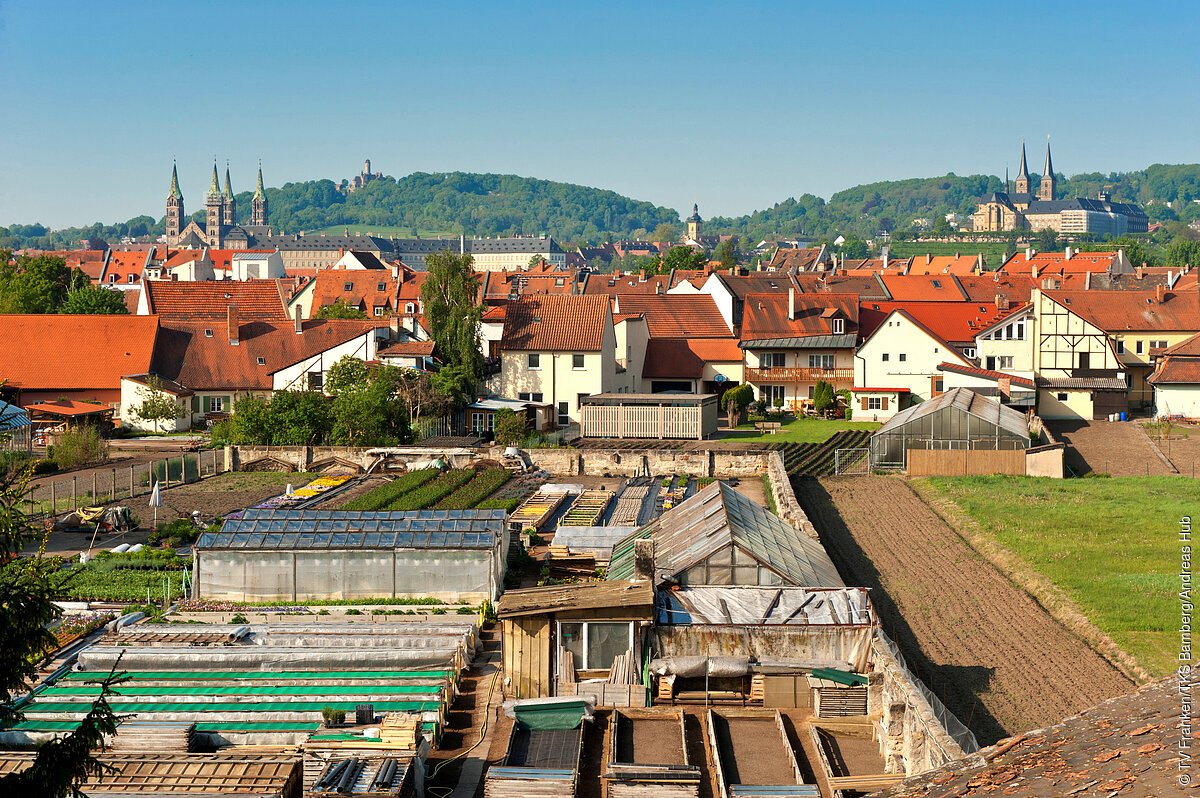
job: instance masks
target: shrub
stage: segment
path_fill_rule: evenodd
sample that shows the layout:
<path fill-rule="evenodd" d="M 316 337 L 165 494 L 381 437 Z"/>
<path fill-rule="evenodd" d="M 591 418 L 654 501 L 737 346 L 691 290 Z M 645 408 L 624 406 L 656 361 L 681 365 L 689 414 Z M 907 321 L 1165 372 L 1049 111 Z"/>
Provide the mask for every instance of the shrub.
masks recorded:
<path fill-rule="evenodd" d="M 82 425 L 65 431 L 58 437 L 57 443 L 52 449 L 52 456 L 58 467 L 64 470 L 72 469 L 92 463 L 104 462 L 108 460 L 108 443 L 100 434 L 99 429 L 91 425 Z"/>
<path fill-rule="evenodd" d="M 453 509 L 460 510 L 476 507 L 511 479 L 512 473 L 506 468 L 496 467 L 482 470 L 475 475 L 468 483 L 459 488 L 435 505 L 435 509 Z"/>
<path fill-rule="evenodd" d="M 175 540 L 176 544 L 169 544 L 173 548 L 180 545 L 193 542 L 202 530 L 198 527 L 188 518 L 179 518 L 165 524 L 161 524 L 157 531 L 159 538 L 168 541 Z"/>
<path fill-rule="evenodd" d="M 363 615 L 362 611 L 356 608 L 350 608 L 344 611 L 344 615 Z"/>
<path fill-rule="evenodd" d="M 516 446 L 521 444 L 528 432 L 526 421 L 526 416 L 507 409 L 500 409 L 495 415 L 494 435 L 496 444 L 502 446 Z"/>
<path fill-rule="evenodd" d="M 0 474 L 24 468 L 28 466 L 30 458 L 28 454 L 18 451 L 0 451 Z"/>
<path fill-rule="evenodd" d="M 233 616 L 230 620 L 231 623 L 236 624 L 244 624 L 248 623 L 248 618 L 244 614 L 238 613 Z"/>
<path fill-rule="evenodd" d="M 58 464 L 52 460 L 48 459 L 39 459 L 34 464 L 34 474 L 38 475 L 56 473 L 59 469 Z"/>

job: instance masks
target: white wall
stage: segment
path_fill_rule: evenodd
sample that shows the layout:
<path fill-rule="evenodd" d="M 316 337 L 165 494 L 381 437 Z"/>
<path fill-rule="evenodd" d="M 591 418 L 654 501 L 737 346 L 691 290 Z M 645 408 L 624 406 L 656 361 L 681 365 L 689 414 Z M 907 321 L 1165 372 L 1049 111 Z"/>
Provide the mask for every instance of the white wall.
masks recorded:
<path fill-rule="evenodd" d="M 1172 384 L 1155 386 L 1155 400 L 1156 412 L 1160 415 L 1180 415 L 1191 419 L 1200 418 L 1200 384 Z"/>
<path fill-rule="evenodd" d="M 307 387 L 306 375 L 312 372 L 320 372 L 323 376 L 330 367 L 344 356 L 348 355 L 365 361 L 376 360 L 376 338 L 380 329 L 385 335 L 388 328 L 382 327 L 375 330 L 370 330 L 345 343 L 333 347 L 297 363 L 274 372 L 272 378 L 274 390 L 282 390 Z"/>
<path fill-rule="evenodd" d="M 179 409 L 179 417 L 173 421 L 163 422 L 154 422 L 140 419 L 135 412 L 150 394 L 150 389 L 141 383 L 122 378 L 121 383 L 121 401 L 118 413 L 122 428 L 141 431 L 172 432 L 185 430 L 190 427 L 190 396 L 175 400 Z"/>
<path fill-rule="evenodd" d="M 932 378 L 942 378 L 942 372 L 937 369 L 938 363 L 945 362 L 972 365 L 950 346 L 930 335 L 906 317 L 898 313 L 892 313 L 866 343 L 859 350 L 854 360 L 855 386 L 867 387 L 908 388 L 912 396 L 926 401 L 932 397 Z"/>

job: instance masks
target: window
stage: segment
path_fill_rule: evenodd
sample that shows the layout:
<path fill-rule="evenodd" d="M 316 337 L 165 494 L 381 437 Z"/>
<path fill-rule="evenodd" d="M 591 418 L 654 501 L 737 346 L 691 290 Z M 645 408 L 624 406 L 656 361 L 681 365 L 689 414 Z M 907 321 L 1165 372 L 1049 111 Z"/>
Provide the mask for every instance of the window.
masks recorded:
<path fill-rule="evenodd" d="M 540 353 L 529 353 L 527 356 L 527 368 L 530 370 L 535 370 L 540 369 Z"/>
<path fill-rule="evenodd" d="M 540 392 L 520 392 L 518 395 L 518 400 L 542 404 L 543 400 L 543 394 Z"/>
<path fill-rule="evenodd" d="M 208 396 L 206 400 L 207 407 L 206 412 L 213 413 L 219 413 L 224 411 L 225 405 L 225 397 L 221 396 Z"/>
<path fill-rule="evenodd" d="M 1063 392 L 1056 393 L 1056 401 L 1064 402 L 1068 400 L 1068 394 Z"/>
<path fill-rule="evenodd" d="M 761 393 L 762 401 L 769 406 L 781 406 L 785 400 L 785 387 L 781 385 L 766 385 L 761 387 Z"/>
<path fill-rule="evenodd" d="M 208 328 L 204 328 L 204 336 L 207 338 L 212 338 L 214 334 L 212 329 Z"/>
<path fill-rule="evenodd" d="M 882 410 L 882 397 L 867 397 L 867 410 Z"/>
<path fill-rule="evenodd" d="M 1125 350 L 1124 339 L 1116 339 L 1115 343 L 1115 347 L 1117 354 L 1124 354 Z"/>
<path fill-rule="evenodd" d="M 114 284 L 116 283 L 118 279 L 117 275 L 114 274 L 109 276 L 109 280 L 110 284 Z"/>
<path fill-rule="evenodd" d="M 494 432 L 495 413 L 473 412 L 471 415 L 470 427 L 472 432 L 477 434 Z"/>
<path fill-rule="evenodd" d="M 810 354 L 808 357 L 808 364 L 810 368 L 829 370 L 833 369 L 835 365 L 835 356 L 832 354 Z"/>
<path fill-rule="evenodd" d="M 133 274 L 129 274 L 131 275 L 128 275 L 128 283 L 131 284 L 135 283 L 137 280 L 137 275 Z"/>
<path fill-rule="evenodd" d="M 380 283 L 377 283 L 377 291 L 382 292 L 386 290 L 386 284 L 382 282 L 378 282 Z"/>
<path fill-rule="evenodd" d="M 569 411 L 569 403 L 565 401 L 560 401 L 557 406 L 558 418 L 558 426 L 566 426 L 570 424 Z"/>
<path fill-rule="evenodd" d="M 834 318 L 832 322 L 832 330 L 834 334 L 843 334 L 845 331 L 845 320 L 841 318 Z"/>
<path fill-rule="evenodd" d="M 258 365 L 263 366 L 261 365 L 266 365 L 266 361 L 265 357 L 257 357 L 256 361 Z"/>
<path fill-rule="evenodd" d="M 1000 370 L 1011 369 L 1013 368 L 1013 356 L 996 356 L 996 368 Z"/>
<path fill-rule="evenodd" d="M 940 281 L 935 279 L 931 281 L 932 287 L 935 289 L 940 289 L 942 286 Z"/>
<path fill-rule="evenodd" d="M 348 282 L 344 284 L 344 291 L 349 292 L 353 291 L 353 284 Z"/>
<path fill-rule="evenodd" d="M 585 368 L 585 355 L 576 353 L 572 355 L 572 369 L 581 370 Z"/>
<path fill-rule="evenodd" d="M 405 313 L 410 314 L 414 313 L 415 308 L 414 303 L 410 302 L 405 304 Z"/>
<path fill-rule="evenodd" d="M 890 357 L 890 353 L 883 353 L 881 356 L 881 361 L 884 362 L 889 362 Z"/>
<path fill-rule="evenodd" d="M 977 352 L 976 348 L 972 347 L 964 347 L 963 352 L 964 356 L 973 360 L 976 356 Z M 937 351 L 935 348 L 935 352 Z"/>
<path fill-rule="evenodd" d="M 1144 346 L 1145 342 L 1142 340 L 1137 340 L 1135 344 L 1135 352 L 1139 355 L 1144 354 Z"/>
<path fill-rule="evenodd" d="M 906 353 L 899 353 L 898 358 L 899 362 L 906 362 Z"/>
<path fill-rule="evenodd" d="M 311 390 L 318 391 L 323 390 L 323 373 L 319 371 L 314 371 L 312 372 L 308 372 L 307 376 L 308 388 Z"/>
<path fill-rule="evenodd" d="M 1168 344 L 1167 340 L 1154 340 L 1150 342 L 1150 349 L 1163 349 L 1167 348 Z"/>
<path fill-rule="evenodd" d="M 633 624 L 629 622 L 559 622 L 558 627 L 559 644 L 572 653 L 577 670 L 605 670 L 611 668 L 614 658 L 633 648 Z"/>
<path fill-rule="evenodd" d="M 783 368 L 785 365 L 786 354 L 782 352 L 769 352 L 761 355 L 760 360 L 762 368 Z"/>
<path fill-rule="evenodd" d="M 374 309 L 374 314 L 376 317 L 380 317 L 385 316 L 386 308 L 381 306 L 375 306 Z"/>

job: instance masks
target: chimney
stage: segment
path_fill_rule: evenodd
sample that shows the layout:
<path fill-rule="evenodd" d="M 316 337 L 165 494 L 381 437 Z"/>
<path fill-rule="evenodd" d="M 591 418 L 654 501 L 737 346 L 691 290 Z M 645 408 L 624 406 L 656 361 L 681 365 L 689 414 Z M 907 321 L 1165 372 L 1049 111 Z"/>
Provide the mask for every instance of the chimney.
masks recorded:
<path fill-rule="evenodd" d="M 238 310 L 236 303 L 230 303 L 227 308 L 227 323 L 229 344 L 232 346 L 240 345 L 239 331 L 240 329 Z"/>
<path fill-rule="evenodd" d="M 1033 256 L 1035 252 L 1032 247 L 1027 247 L 1025 254 L 1026 261 L 1032 260 Z"/>
<path fill-rule="evenodd" d="M 1007 295 L 1003 293 L 999 293 L 995 295 L 995 305 L 997 310 L 1009 310 L 1009 301 Z"/>
<path fill-rule="evenodd" d="M 977 254 L 976 264 L 973 272 L 977 275 L 981 275 L 984 270 L 984 259 L 981 252 Z"/>
<path fill-rule="evenodd" d="M 634 574 L 632 582 L 649 582 L 653 584 L 655 580 L 654 569 L 654 543 L 652 539 L 643 539 L 634 541 Z"/>
<path fill-rule="evenodd" d="M 295 310 L 294 326 L 294 330 L 297 335 L 303 335 L 302 318 L 302 308 L 298 306 Z"/>
<path fill-rule="evenodd" d="M 1072 248 L 1069 244 L 1065 249 L 1065 260 L 1070 260 L 1075 253 Z"/>
<path fill-rule="evenodd" d="M 1038 269 L 1036 264 L 1031 265 L 1031 277 L 1036 279 L 1038 275 Z"/>
<path fill-rule="evenodd" d="M 931 253 L 927 253 L 925 257 L 926 265 L 928 266 L 932 264 L 932 257 Z"/>
<path fill-rule="evenodd" d="M 1135 273 L 1136 277 L 1139 281 L 1144 279 L 1144 263 L 1143 266 L 1139 266 L 1135 268 Z"/>
<path fill-rule="evenodd" d="M 663 295 L 663 287 L 661 281 L 656 281 L 655 288 L 655 295 Z"/>
<path fill-rule="evenodd" d="M 1155 300 L 1157 304 L 1161 304 L 1165 301 L 1166 295 L 1166 290 L 1164 285 L 1160 284 L 1156 286 L 1155 295 Z"/>
<path fill-rule="evenodd" d="M 997 380 L 997 386 L 1000 397 L 1004 400 L 1010 399 L 1011 395 L 1011 377 L 1002 377 Z"/>
<path fill-rule="evenodd" d="M 795 293 L 794 288 L 789 286 L 788 296 L 789 300 L 788 307 L 788 321 L 795 321 Z"/>

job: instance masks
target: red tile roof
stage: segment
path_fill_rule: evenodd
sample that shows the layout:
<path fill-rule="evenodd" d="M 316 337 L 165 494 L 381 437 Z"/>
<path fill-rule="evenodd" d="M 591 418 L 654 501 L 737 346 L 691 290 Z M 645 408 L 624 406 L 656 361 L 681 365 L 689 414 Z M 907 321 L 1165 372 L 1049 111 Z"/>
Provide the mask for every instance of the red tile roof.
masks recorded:
<path fill-rule="evenodd" d="M 958 284 L 962 287 L 969 301 L 993 302 L 997 294 L 1004 294 L 1010 303 L 1024 303 L 1029 301 L 1034 283 L 1032 279 L 1018 275 L 1009 275 L 994 272 L 981 275 L 967 275 L 957 277 Z"/>
<path fill-rule="evenodd" d="M 932 256 L 928 255 L 913 257 L 907 273 L 911 275 L 930 275 L 939 274 L 964 276 L 975 274 L 979 259 L 977 255 Z"/>
<path fill-rule="evenodd" d="M 356 320 L 305 320 L 302 335 L 295 334 L 294 323 L 257 320 L 242 323 L 239 327 L 239 345 L 231 345 L 225 321 L 169 321 L 164 319 L 154 357 L 154 373 L 194 390 L 270 390 L 273 386 L 272 375 L 277 371 L 295 364 L 379 327 L 379 322 Z M 257 364 L 260 357 L 266 362 L 262 365 Z M 206 329 L 214 333 L 210 336 L 205 334 Z"/>
<path fill-rule="evenodd" d="M 1200 384 L 1200 358 L 1190 358 L 1168 357 L 1163 360 L 1155 371 L 1147 380 L 1152 384 Z"/>
<path fill-rule="evenodd" d="M 715 362 L 741 362 L 742 354 L 736 339 L 685 339 L 653 338 L 648 341 L 642 375 L 645 378 L 658 378 L 697 379 L 701 377 L 706 363 Z"/>
<path fill-rule="evenodd" d="M 1162 302 L 1157 302 L 1156 291 L 1101 291 L 1044 291 L 1045 295 L 1107 332 L 1126 331 L 1200 331 L 1200 294 L 1195 290 L 1180 292 L 1166 291 Z"/>
<path fill-rule="evenodd" d="M 743 341 L 777 338 L 789 338 L 833 334 L 833 319 L 826 315 L 826 310 L 835 309 L 845 320 L 845 334 L 855 334 L 858 330 L 859 318 L 859 297 L 855 294 L 794 294 L 795 318 L 788 319 L 789 297 L 787 293 L 774 294 L 752 294 L 746 297 L 742 323 L 741 337 Z"/>
<path fill-rule="evenodd" d="M 155 280 L 146 281 L 142 287 L 150 313 L 174 320 L 224 318 L 230 304 L 236 304 L 240 320 L 287 320 L 289 316 L 286 307 L 286 289 L 280 280 L 257 279 L 245 281 L 212 281 L 198 282 Z"/>
<path fill-rule="evenodd" d="M 379 349 L 377 354 L 381 357 L 390 356 L 410 357 L 415 356 L 432 356 L 434 349 L 434 341 L 404 341 L 391 343 Z"/>
<path fill-rule="evenodd" d="M 883 286 L 876 274 L 857 276 L 808 273 L 795 275 L 794 279 L 804 293 L 853 293 L 861 298 L 886 299 L 887 295 Z"/>
<path fill-rule="evenodd" d="M 617 297 L 617 310 L 623 314 L 639 314 L 645 317 L 650 337 L 683 338 L 708 338 L 733 337 L 712 296 L 691 294 L 671 295 L 654 295 L 634 294 Z"/>
<path fill-rule="evenodd" d="M 1072 257 L 1068 261 L 1065 250 L 1060 252 L 1033 253 L 1031 258 L 1024 252 L 1013 253 L 998 269 L 1011 274 L 1024 274 L 1032 276 L 1035 268 L 1038 276 L 1050 273 L 1084 273 L 1090 271 L 1105 271 L 1110 267 L 1117 256 L 1118 252 L 1072 252 Z"/>
<path fill-rule="evenodd" d="M 780 248 L 776 250 L 769 264 L 769 268 L 776 271 L 806 271 L 812 268 L 816 263 L 821 251 L 820 247 L 812 248 Z"/>
<path fill-rule="evenodd" d="M 547 271 L 540 267 L 534 270 L 510 272 L 506 270 L 484 272 L 482 276 L 482 294 L 484 301 L 510 298 L 514 293 L 521 296 L 554 294 L 569 295 L 574 292 L 574 275 L 564 271 Z"/>
<path fill-rule="evenodd" d="M 320 308 L 341 301 L 372 316 L 376 307 L 385 308 L 385 315 L 392 315 L 399 306 L 399 283 L 387 270 L 373 269 L 325 269 L 316 274 L 311 306 L 313 314 Z"/>
<path fill-rule="evenodd" d="M 902 311 L 931 334 L 949 344 L 966 344 L 973 341 L 981 330 L 1014 313 L 1019 307 L 1013 306 L 1006 310 L 998 310 L 994 304 L 967 302 L 862 302 L 860 317 L 862 340 L 870 338 L 893 311 Z"/>
<path fill-rule="evenodd" d="M 643 294 L 664 294 L 671 286 L 669 275 L 654 275 L 646 278 L 638 274 L 592 273 L 587 276 L 582 293 L 590 295 Z"/>
<path fill-rule="evenodd" d="M 963 301 L 969 299 L 954 275 L 904 275 L 883 273 L 880 278 L 894 301 Z"/>
<path fill-rule="evenodd" d="M 998 381 L 999 379 L 1008 378 L 1012 384 L 1032 389 L 1035 385 L 1033 380 L 999 371 L 980 368 L 949 362 L 943 362 L 938 365 L 939 370 L 946 371 Z"/>
<path fill-rule="evenodd" d="M 141 282 L 148 255 L 148 251 L 123 251 L 113 250 L 103 278 L 105 283 L 115 283 L 125 285 Z M 115 276 L 116 280 L 111 279 Z"/>
<path fill-rule="evenodd" d="M 508 304 L 501 344 L 507 350 L 546 351 L 600 351 L 603 347 L 604 332 L 611 319 L 610 300 L 605 296 L 553 296 L 523 297 Z"/>
<path fill-rule="evenodd" d="M 28 391 L 106 389 L 119 389 L 122 375 L 144 373 L 149 370 L 159 323 L 158 317 L 118 315 L 0 315 L 0 381 L 7 380 L 8 386 Z"/>

